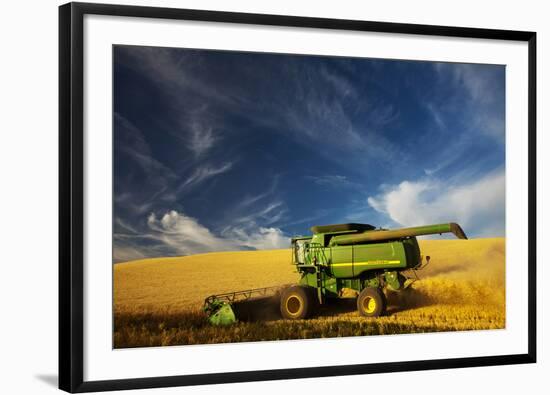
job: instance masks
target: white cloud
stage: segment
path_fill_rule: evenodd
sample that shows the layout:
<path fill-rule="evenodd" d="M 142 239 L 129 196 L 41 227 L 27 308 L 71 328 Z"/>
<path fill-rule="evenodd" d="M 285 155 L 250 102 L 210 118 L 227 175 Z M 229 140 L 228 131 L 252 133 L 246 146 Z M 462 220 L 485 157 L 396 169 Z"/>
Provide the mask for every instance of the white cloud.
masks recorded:
<path fill-rule="evenodd" d="M 321 77 L 323 77 L 336 91 L 340 96 L 345 97 L 350 95 L 355 99 L 358 95 L 358 91 L 351 80 L 345 77 L 342 73 L 338 73 L 328 69 L 326 66 L 324 66 L 318 69 Z"/>
<path fill-rule="evenodd" d="M 272 249 L 287 248 L 289 244 L 289 238 L 278 228 L 257 226 L 250 224 L 239 226 L 232 226 L 225 228 L 221 235 L 217 235 L 193 218 L 172 209 L 159 217 L 152 212 L 147 219 L 148 232 L 134 235 L 115 234 L 114 258 L 116 262 L 154 256 L 171 255 L 187 255 L 217 251 L 229 251 L 253 249 Z M 147 243 L 143 243 L 144 239 Z"/>
<path fill-rule="evenodd" d="M 495 97 L 493 81 L 490 77 L 492 69 L 485 67 L 480 67 L 479 65 L 463 64 L 453 64 L 452 69 L 454 78 L 457 84 L 464 86 L 470 97 L 476 102 L 486 104 L 494 102 L 496 98 Z"/>
<path fill-rule="evenodd" d="M 238 209 L 246 208 L 268 197 L 273 194 L 277 191 L 277 187 L 279 184 L 280 175 L 276 174 L 271 177 L 271 183 L 268 189 L 260 193 L 253 195 L 248 195 L 243 198 L 239 204 Z"/>
<path fill-rule="evenodd" d="M 441 113 L 440 109 L 436 107 L 433 103 L 429 102 L 425 103 L 426 108 L 430 114 L 440 130 L 446 130 L 447 128 L 446 123 L 444 119 L 444 115 Z"/>
<path fill-rule="evenodd" d="M 224 235 L 232 240 L 241 247 L 246 247 L 258 250 L 269 249 L 277 249 L 289 247 L 289 239 L 279 228 L 271 227 L 260 227 L 256 229 L 248 230 L 242 228 L 232 228 L 225 230 Z"/>
<path fill-rule="evenodd" d="M 149 177 L 156 180 L 161 179 L 173 179 L 177 178 L 176 174 L 167 166 L 154 158 L 149 145 L 146 140 L 142 131 L 134 125 L 128 119 L 115 112 L 114 117 L 117 126 L 116 130 L 117 136 L 117 143 L 116 147 L 120 152 L 125 154 L 137 164 L 145 173 Z"/>
<path fill-rule="evenodd" d="M 148 218 L 147 223 L 149 227 L 153 232 L 151 236 L 161 242 L 178 254 L 185 254 L 234 249 L 235 246 L 228 240 L 218 237 L 211 233 L 209 229 L 200 224 L 197 220 L 177 211 L 173 210 L 164 214 L 161 218 L 157 218 L 155 214 L 151 213 Z"/>
<path fill-rule="evenodd" d="M 400 112 L 391 103 L 379 102 L 371 103 L 365 99 L 365 95 L 349 78 L 347 72 L 308 66 L 299 61 L 289 59 L 281 64 L 290 79 L 283 85 L 271 82 L 260 85 L 269 90 L 270 94 L 257 97 L 246 88 L 229 80 L 222 84 L 212 84 L 201 53 L 157 48 L 136 48 L 118 50 L 119 61 L 147 76 L 162 87 L 163 92 L 171 96 L 171 103 L 178 112 L 183 113 L 183 132 L 179 129 L 172 134 L 184 142 L 186 148 L 193 152 L 196 158 L 220 144 L 221 133 L 216 133 L 219 126 L 236 135 L 240 133 L 238 129 L 227 127 L 228 123 L 216 124 L 216 119 L 223 119 L 223 115 L 227 110 L 249 120 L 251 124 L 269 128 L 291 136 L 296 142 L 310 148 L 312 143 L 318 147 L 318 152 L 327 159 L 342 164 L 335 152 L 348 154 L 348 160 L 343 164 L 375 160 L 390 163 L 394 157 L 404 158 L 408 152 L 403 152 L 383 134 L 384 126 L 398 118 Z M 362 114 L 360 125 L 354 122 L 357 112 Z M 204 102 L 212 103 L 210 108 L 203 108 Z M 340 99 L 349 99 L 344 105 Z M 360 95 L 362 100 L 353 100 Z M 345 67 L 345 61 L 340 66 Z"/>
<path fill-rule="evenodd" d="M 133 159 L 143 170 L 147 174 L 152 177 L 162 175 L 168 178 L 176 178 L 172 170 L 151 156 L 147 154 L 138 151 L 128 146 L 122 146 L 118 149 L 125 153 Z"/>
<path fill-rule="evenodd" d="M 305 178 L 312 181 L 316 184 L 322 186 L 333 187 L 337 188 L 344 187 L 348 187 L 357 186 L 353 182 L 349 181 L 346 176 L 340 175 L 322 175 L 320 176 L 305 176 Z"/>
<path fill-rule="evenodd" d="M 118 244 L 113 250 L 113 258 L 115 262 L 124 262 L 132 260 L 142 259 L 146 257 L 139 249 L 135 247 Z"/>
<path fill-rule="evenodd" d="M 135 229 L 134 227 L 133 227 L 121 218 L 117 216 L 116 218 L 115 216 L 114 224 L 118 227 L 126 232 L 131 233 L 129 234 L 134 234 L 138 233 Z"/>
<path fill-rule="evenodd" d="M 200 53 L 189 51 L 177 51 L 167 48 L 139 47 L 121 48 L 117 54 L 119 58 L 126 66 L 139 71 L 162 86 L 164 92 L 170 94 L 177 103 L 189 104 L 189 94 L 207 98 L 218 102 L 231 104 L 236 100 L 217 85 L 204 78 L 197 78 L 201 73 L 203 59 Z"/>
<path fill-rule="evenodd" d="M 396 223 L 403 226 L 413 226 L 436 223 L 457 222 L 462 225 L 466 232 L 470 231 L 475 236 L 497 236 L 504 235 L 505 217 L 505 179 L 504 170 L 490 174 L 477 181 L 455 185 L 445 181 L 429 179 L 416 181 L 404 181 L 397 185 L 386 187 L 383 193 L 377 196 L 368 198 L 369 205 L 377 211 L 386 214 Z"/>
<path fill-rule="evenodd" d="M 270 202 L 266 206 L 255 211 L 248 211 L 239 216 L 237 216 L 231 221 L 240 227 L 244 227 L 248 229 L 258 228 L 257 222 L 260 222 L 265 225 L 271 225 L 281 220 L 287 212 L 287 210 L 283 202 L 279 201 Z"/>
<path fill-rule="evenodd" d="M 232 226 L 250 229 L 258 229 L 260 225 L 265 227 L 273 225 L 285 219 L 288 211 L 284 202 L 276 196 L 271 195 L 277 195 L 277 187 L 279 183 L 279 175 L 274 175 L 271 180 L 269 187 L 261 192 L 251 195 L 246 195 L 242 196 L 238 203 L 225 211 L 224 215 L 221 221 L 230 225 L 221 231 L 223 232 Z"/>
<path fill-rule="evenodd" d="M 218 167 L 214 167 L 209 165 L 205 165 L 197 167 L 191 175 L 178 187 L 177 192 L 178 193 L 182 192 L 185 189 L 193 186 L 203 182 L 208 179 L 220 174 L 224 173 L 228 171 L 232 168 L 233 164 L 234 163 L 228 162 Z"/>
<path fill-rule="evenodd" d="M 457 64 L 435 63 L 434 66 L 442 82 L 446 84 L 452 83 L 456 92 L 465 92 L 467 99 L 465 104 L 461 105 L 462 111 L 475 132 L 478 132 L 494 138 L 499 142 L 504 143 L 505 132 L 504 105 L 499 99 L 504 95 L 503 89 L 504 83 L 494 72 L 494 66 L 485 66 L 470 64 Z M 453 102 L 453 97 L 447 97 L 445 103 Z M 438 115 L 429 109 L 434 117 Z M 440 126 L 440 122 L 435 118 L 436 123 Z"/>
<path fill-rule="evenodd" d="M 193 151 L 196 156 L 201 156 L 213 147 L 218 138 L 214 133 L 212 127 L 205 127 L 194 122 L 191 127 L 191 137 L 189 141 L 189 148 Z"/>

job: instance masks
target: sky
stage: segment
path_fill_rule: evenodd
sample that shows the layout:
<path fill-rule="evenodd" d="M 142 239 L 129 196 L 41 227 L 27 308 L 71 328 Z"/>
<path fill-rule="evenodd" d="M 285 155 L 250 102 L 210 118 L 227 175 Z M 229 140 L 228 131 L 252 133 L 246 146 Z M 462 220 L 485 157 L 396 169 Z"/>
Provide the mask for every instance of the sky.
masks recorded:
<path fill-rule="evenodd" d="M 312 225 L 355 222 L 390 228 L 449 222 L 459 222 L 469 237 L 505 236 L 505 66 L 468 64 L 149 47 L 114 46 L 114 172 L 113 257 L 115 262 L 158 256 L 177 256 L 216 251 L 288 248 L 291 236 L 309 234 Z"/>

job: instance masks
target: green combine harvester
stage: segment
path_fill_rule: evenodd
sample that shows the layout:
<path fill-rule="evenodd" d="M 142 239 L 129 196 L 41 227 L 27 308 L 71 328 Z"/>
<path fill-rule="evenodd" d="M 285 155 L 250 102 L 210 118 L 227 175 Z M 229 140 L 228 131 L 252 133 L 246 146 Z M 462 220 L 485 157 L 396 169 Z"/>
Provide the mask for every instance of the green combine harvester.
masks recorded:
<path fill-rule="evenodd" d="M 312 236 L 295 237 L 291 238 L 292 254 L 292 261 L 300 275 L 300 281 L 296 284 L 248 290 L 210 296 L 205 299 L 204 309 L 213 325 L 229 325 L 237 320 L 231 307 L 234 303 L 262 297 L 273 296 L 280 298 L 280 312 L 284 319 L 304 319 L 311 316 L 318 306 L 325 304 L 330 299 L 357 297 L 357 310 L 361 315 L 367 317 L 376 317 L 384 314 L 386 307 L 386 298 L 383 290 L 399 291 L 405 289 L 417 279 L 416 272 L 426 266 L 431 258 L 427 256 L 424 262 L 416 236 L 452 233 L 459 239 L 468 239 L 461 227 L 455 223 L 449 223 L 389 230 L 376 228 L 368 224 L 349 223 L 311 227 Z M 408 277 L 405 272 L 414 275 Z"/>

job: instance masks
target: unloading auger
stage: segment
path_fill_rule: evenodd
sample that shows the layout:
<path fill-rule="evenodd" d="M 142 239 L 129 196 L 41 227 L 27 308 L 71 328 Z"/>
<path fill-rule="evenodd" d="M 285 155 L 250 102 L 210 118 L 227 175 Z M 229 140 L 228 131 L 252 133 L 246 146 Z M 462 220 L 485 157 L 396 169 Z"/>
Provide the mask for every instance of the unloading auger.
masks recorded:
<path fill-rule="evenodd" d="M 403 273 L 409 271 L 414 273 L 424 267 L 431 260 L 428 255 L 424 261 L 416 236 L 451 233 L 460 239 L 468 239 L 461 227 L 456 222 L 390 230 L 378 228 L 368 224 L 349 223 L 311 227 L 312 236 L 300 236 L 291 238 L 292 260 L 301 278 L 297 284 L 248 290 L 210 296 L 205 299 L 204 309 L 211 323 L 217 325 L 226 325 L 236 321 L 235 315 L 231 307 L 233 303 L 260 297 L 280 295 L 280 312 L 284 319 L 303 319 L 312 315 L 316 308 L 331 299 L 348 298 L 350 294 L 357 296 L 357 309 L 363 317 L 378 317 L 386 311 L 386 298 L 383 290 L 399 291 L 408 287 L 415 279 L 407 276 Z"/>

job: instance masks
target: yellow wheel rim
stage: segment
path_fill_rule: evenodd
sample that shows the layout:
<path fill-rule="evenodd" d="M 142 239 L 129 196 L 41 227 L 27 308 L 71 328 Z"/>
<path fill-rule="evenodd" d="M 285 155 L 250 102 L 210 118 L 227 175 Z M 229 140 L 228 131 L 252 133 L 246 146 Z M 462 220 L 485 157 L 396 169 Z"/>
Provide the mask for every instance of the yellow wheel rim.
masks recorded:
<path fill-rule="evenodd" d="M 287 310 L 290 314 L 294 316 L 299 314 L 301 310 L 302 306 L 301 300 L 297 297 L 293 295 L 288 298 L 286 303 L 287 309 Z"/>
<path fill-rule="evenodd" d="M 363 307 L 365 312 L 370 314 L 374 312 L 376 309 L 376 301 L 374 298 L 367 296 L 363 301 Z"/>

